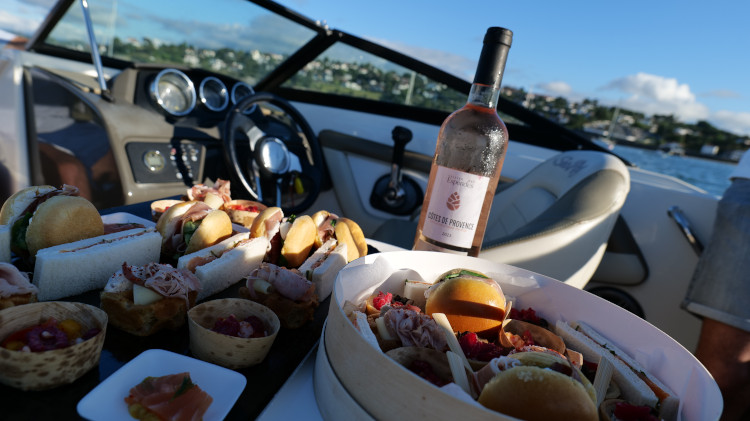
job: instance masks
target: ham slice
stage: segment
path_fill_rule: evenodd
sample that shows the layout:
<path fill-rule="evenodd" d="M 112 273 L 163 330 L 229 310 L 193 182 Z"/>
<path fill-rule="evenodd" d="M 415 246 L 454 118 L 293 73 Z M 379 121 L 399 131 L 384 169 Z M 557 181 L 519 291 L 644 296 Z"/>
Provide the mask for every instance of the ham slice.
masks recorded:
<path fill-rule="evenodd" d="M 307 302 L 313 300 L 315 293 L 315 285 L 304 277 L 298 270 L 291 270 L 268 263 L 263 263 L 248 276 L 247 281 L 247 287 L 251 294 L 254 292 L 253 284 L 255 280 L 260 279 L 270 283 L 279 294 L 291 300 L 301 302 Z"/>
<path fill-rule="evenodd" d="M 213 187 L 202 184 L 197 184 L 191 187 L 187 192 L 188 200 L 203 201 L 205 198 L 208 192 L 214 193 L 222 199 L 224 203 L 231 201 L 231 194 L 230 181 L 218 179 L 215 183 Z"/>
<path fill-rule="evenodd" d="M 393 335 L 398 337 L 403 346 L 407 346 L 430 347 L 439 351 L 443 351 L 447 349 L 447 340 L 442 330 L 431 316 L 419 313 L 409 309 L 403 308 L 390 308 L 383 316 L 387 328 Z"/>
<path fill-rule="evenodd" d="M 0 297 L 5 298 L 17 295 L 36 294 L 38 293 L 38 288 L 31 283 L 27 274 L 18 270 L 14 265 L 0 262 Z"/>
<path fill-rule="evenodd" d="M 192 273 L 185 269 L 177 269 L 168 264 L 149 263 L 142 267 L 136 266 L 128 266 L 125 262 L 122 267 L 122 272 L 123 276 L 133 283 L 149 288 L 165 297 L 170 297 L 183 298 L 188 304 L 190 308 L 188 294 L 192 291 L 201 291 L 201 285 L 199 279 Z"/>

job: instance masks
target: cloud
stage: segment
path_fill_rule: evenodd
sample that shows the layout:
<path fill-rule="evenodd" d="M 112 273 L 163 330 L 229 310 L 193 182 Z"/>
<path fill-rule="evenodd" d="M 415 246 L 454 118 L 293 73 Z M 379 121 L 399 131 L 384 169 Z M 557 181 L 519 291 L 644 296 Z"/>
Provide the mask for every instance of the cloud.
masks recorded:
<path fill-rule="evenodd" d="M 552 81 L 554 82 L 542 83 L 535 85 L 536 88 L 541 90 L 546 93 L 551 95 L 562 96 L 569 96 L 573 93 L 573 89 L 568 83 L 561 81 Z"/>
<path fill-rule="evenodd" d="M 706 97 L 726 99 L 741 99 L 742 95 L 736 91 L 726 90 L 717 90 L 706 92 L 699 94 L 700 97 Z"/>
<path fill-rule="evenodd" d="M 410 45 L 396 41 L 383 39 L 367 38 L 371 41 L 392 49 L 408 56 L 414 57 L 451 74 L 469 81 L 473 80 L 474 74 L 477 64 L 476 59 L 471 59 L 460 55 L 438 50 Z"/>
<path fill-rule="evenodd" d="M 694 122 L 698 120 L 705 120 L 709 118 L 710 112 L 709 108 L 696 100 L 696 95 L 692 93 L 688 84 L 680 83 L 676 79 L 644 73 L 639 73 L 613 80 L 600 89 L 619 91 L 630 95 L 616 103 L 622 107 L 650 115 L 656 114 L 663 115 L 674 115 L 684 122 Z"/>
<path fill-rule="evenodd" d="M 40 15 L 36 18 L 29 18 L 20 16 L 6 11 L 0 10 L 0 27 L 10 32 L 27 36 L 31 35 L 41 23 L 44 17 L 45 16 Z"/>
<path fill-rule="evenodd" d="M 747 135 L 750 135 L 750 112 L 735 112 L 723 110 L 719 110 L 711 115 L 710 121 L 718 127 L 729 132 Z"/>

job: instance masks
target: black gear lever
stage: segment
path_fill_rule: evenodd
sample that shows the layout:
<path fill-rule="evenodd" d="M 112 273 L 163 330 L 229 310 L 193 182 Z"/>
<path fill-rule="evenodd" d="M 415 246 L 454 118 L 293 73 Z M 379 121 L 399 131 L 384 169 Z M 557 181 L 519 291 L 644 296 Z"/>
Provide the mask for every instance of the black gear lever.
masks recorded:
<path fill-rule="evenodd" d="M 371 205 L 377 209 L 400 215 L 410 214 L 421 202 L 423 198 L 421 187 L 411 178 L 403 175 L 402 170 L 406 144 L 412 140 L 412 132 L 407 128 L 397 125 L 392 131 L 392 139 L 394 143 L 392 159 L 391 174 L 380 177 L 376 182 L 370 199 Z"/>

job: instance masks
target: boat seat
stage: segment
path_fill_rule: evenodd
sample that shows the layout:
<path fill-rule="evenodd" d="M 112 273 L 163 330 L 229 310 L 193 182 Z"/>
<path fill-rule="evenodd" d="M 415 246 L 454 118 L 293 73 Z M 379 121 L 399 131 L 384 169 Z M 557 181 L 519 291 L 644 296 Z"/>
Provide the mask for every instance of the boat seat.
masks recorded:
<path fill-rule="evenodd" d="M 623 162 L 613 155 L 595 151 L 567 151 L 554 156 L 541 163 L 521 178 L 500 188 L 493 199 L 480 257 L 486 259 L 515 266 L 551 277 L 582 289 L 590 279 L 602 259 L 608 239 L 630 188 L 629 171 Z M 417 222 L 417 216 L 410 219 L 392 219 L 385 222 L 372 234 L 371 238 L 409 249 L 413 246 Z"/>

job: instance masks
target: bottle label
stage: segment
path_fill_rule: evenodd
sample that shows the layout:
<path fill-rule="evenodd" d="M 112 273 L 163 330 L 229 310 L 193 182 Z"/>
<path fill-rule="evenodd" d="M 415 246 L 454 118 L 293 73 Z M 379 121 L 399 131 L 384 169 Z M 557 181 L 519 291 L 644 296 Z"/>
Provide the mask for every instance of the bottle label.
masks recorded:
<path fill-rule="evenodd" d="M 423 235 L 435 241 L 462 248 L 470 248 L 473 241 L 490 178 L 485 176 L 467 173 L 437 165 L 437 170 L 430 201 L 422 230 Z"/>

